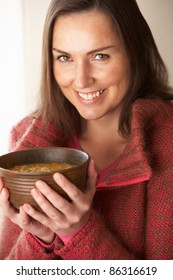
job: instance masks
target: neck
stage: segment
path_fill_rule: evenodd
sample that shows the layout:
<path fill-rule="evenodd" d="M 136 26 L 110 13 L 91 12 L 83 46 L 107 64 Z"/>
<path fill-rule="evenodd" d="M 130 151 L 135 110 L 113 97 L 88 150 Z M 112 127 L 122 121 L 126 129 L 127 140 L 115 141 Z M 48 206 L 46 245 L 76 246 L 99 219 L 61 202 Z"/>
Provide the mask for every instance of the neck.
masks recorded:
<path fill-rule="evenodd" d="M 93 138 L 96 137 L 98 141 L 98 139 L 99 135 L 106 136 L 106 135 L 110 135 L 111 137 L 110 133 L 116 135 L 118 134 L 119 120 L 119 113 L 118 115 L 110 116 L 112 117 L 106 116 L 105 117 L 95 120 L 88 120 L 83 122 L 83 127 L 81 135 L 81 138 L 89 137 L 89 136 Z"/>
<path fill-rule="evenodd" d="M 90 120 L 86 122 L 83 128 L 83 132 L 79 138 L 82 149 L 88 153 L 93 159 L 95 163 L 96 170 L 99 171 L 107 167 L 111 163 L 118 158 L 123 151 L 127 143 L 127 139 L 124 139 L 118 132 L 118 118 L 116 119 L 111 118 L 109 121 L 105 119 L 94 120 Z"/>

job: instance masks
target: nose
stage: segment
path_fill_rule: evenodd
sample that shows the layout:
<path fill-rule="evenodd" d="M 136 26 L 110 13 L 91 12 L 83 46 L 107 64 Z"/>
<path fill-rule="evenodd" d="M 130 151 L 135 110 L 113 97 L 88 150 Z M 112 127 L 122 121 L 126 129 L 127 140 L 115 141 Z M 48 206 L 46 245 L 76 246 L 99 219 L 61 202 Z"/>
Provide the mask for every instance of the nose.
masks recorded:
<path fill-rule="evenodd" d="M 75 88 L 79 90 L 82 89 L 86 88 L 92 85 L 93 84 L 95 79 L 94 78 L 92 74 L 92 70 L 90 65 L 86 62 L 82 61 L 78 63 L 77 63 L 75 68 L 74 83 Z"/>

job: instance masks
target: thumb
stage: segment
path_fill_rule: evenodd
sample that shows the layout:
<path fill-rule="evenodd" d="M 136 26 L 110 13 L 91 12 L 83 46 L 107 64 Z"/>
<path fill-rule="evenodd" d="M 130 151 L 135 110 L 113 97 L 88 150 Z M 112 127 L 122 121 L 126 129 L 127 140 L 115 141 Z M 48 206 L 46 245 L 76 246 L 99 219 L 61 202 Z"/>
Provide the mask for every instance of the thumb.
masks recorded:
<path fill-rule="evenodd" d="M 2 190 L 3 186 L 3 181 L 1 177 L 0 178 L 0 192 Z"/>
<path fill-rule="evenodd" d="M 87 192 L 92 190 L 94 196 L 96 183 L 97 179 L 97 173 L 95 168 L 94 161 L 91 159 L 89 163 L 88 169 L 88 173 L 87 175 L 88 177 L 86 185 L 86 190 Z"/>

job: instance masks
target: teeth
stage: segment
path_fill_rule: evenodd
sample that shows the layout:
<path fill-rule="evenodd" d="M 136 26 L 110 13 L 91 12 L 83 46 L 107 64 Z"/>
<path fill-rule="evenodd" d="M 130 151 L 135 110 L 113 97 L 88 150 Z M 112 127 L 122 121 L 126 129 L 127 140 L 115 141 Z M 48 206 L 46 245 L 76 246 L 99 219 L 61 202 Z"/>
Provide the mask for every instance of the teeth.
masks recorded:
<path fill-rule="evenodd" d="M 101 95 L 104 90 L 102 90 L 104 89 L 100 90 L 94 93 L 89 93 L 87 94 L 79 92 L 79 94 L 83 99 L 88 100 L 92 100 L 100 95 Z"/>

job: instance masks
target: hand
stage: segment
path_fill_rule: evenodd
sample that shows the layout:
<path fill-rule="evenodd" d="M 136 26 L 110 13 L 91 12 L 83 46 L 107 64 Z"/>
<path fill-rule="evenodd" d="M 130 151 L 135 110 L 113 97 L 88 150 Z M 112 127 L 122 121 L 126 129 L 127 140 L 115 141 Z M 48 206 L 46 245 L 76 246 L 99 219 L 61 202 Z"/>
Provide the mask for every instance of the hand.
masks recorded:
<path fill-rule="evenodd" d="M 23 209 L 23 207 L 20 207 L 19 213 L 14 207 L 12 207 L 9 201 L 9 193 L 7 189 L 3 187 L 3 181 L 0 177 L 0 205 L 4 213 L 7 217 L 11 219 L 12 222 L 16 224 L 21 228 L 37 236 L 41 239 L 44 239 L 44 242 L 49 243 L 53 242 L 54 236 L 55 234 L 47 227 L 39 222 L 35 220 L 26 213 Z"/>
<path fill-rule="evenodd" d="M 82 192 L 75 186 L 65 178 L 62 174 L 58 173 L 54 173 L 54 179 L 57 184 L 66 192 L 71 199 L 71 203 L 58 194 L 48 186 L 45 182 L 41 181 L 36 181 L 36 188 L 31 191 L 33 197 L 42 209 L 44 213 L 39 212 L 27 204 L 23 205 L 22 209 L 31 217 L 41 224 L 48 228 L 53 232 L 59 236 L 62 236 L 67 234 L 73 232 L 81 227 L 86 222 L 89 217 L 91 209 L 92 203 L 93 198 L 95 193 L 95 187 L 97 175 L 94 167 L 94 163 L 91 159 L 88 170 L 88 179 L 86 185 L 86 189 L 84 193 Z M 42 234 L 41 240 L 46 241 L 43 236 Z M 36 236 L 40 237 L 39 235 Z"/>

